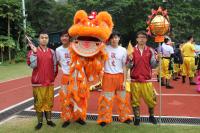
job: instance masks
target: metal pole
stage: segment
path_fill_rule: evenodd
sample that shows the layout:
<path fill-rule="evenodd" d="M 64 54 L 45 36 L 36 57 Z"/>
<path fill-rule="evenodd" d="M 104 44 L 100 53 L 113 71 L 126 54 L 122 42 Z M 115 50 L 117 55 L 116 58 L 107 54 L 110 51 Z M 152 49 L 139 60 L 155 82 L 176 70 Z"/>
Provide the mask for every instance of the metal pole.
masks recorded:
<path fill-rule="evenodd" d="M 161 46 L 162 48 L 161 43 L 159 43 L 160 50 L 159 57 L 159 84 L 160 98 L 159 97 L 160 101 L 159 115 L 159 125 L 161 125 L 162 121 L 161 122 L 162 110 L 162 90 L 161 83 L 161 79 L 162 65 L 162 59 L 161 61 L 162 56 L 162 52 L 161 48 L 162 50 Z"/>
<path fill-rule="evenodd" d="M 22 0 L 22 5 L 23 19 L 23 24 L 24 32 L 26 32 L 26 20 L 25 7 L 25 2 L 26 1 Z"/>

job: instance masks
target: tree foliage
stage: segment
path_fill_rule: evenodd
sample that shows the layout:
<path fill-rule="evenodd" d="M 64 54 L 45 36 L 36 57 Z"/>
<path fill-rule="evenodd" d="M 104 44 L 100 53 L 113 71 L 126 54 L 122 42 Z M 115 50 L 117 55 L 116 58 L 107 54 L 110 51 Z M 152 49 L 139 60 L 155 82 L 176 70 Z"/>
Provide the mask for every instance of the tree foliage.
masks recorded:
<path fill-rule="evenodd" d="M 200 21 L 200 6 L 197 1 L 193 0 L 194 1 L 180 0 L 170 0 L 167 2 L 163 3 L 162 0 L 119 0 L 121 1 L 113 0 L 67 0 L 64 2 L 59 3 L 51 2 L 51 0 L 44 6 L 45 0 L 38 0 L 40 1 L 44 1 L 42 5 L 39 4 L 39 2 L 35 3 L 34 0 L 28 0 L 38 5 L 37 6 L 37 12 L 40 12 L 39 17 L 40 18 L 32 17 L 36 20 L 30 20 L 34 27 L 41 27 L 40 24 L 35 23 L 35 21 L 40 22 L 44 24 L 48 21 L 50 26 L 46 25 L 50 31 L 58 31 L 62 29 L 67 28 L 71 25 L 73 21 L 73 17 L 76 11 L 81 9 L 86 10 L 89 14 L 91 11 L 95 11 L 99 12 L 104 10 L 107 11 L 112 15 L 115 26 L 113 27 L 117 30 L 120 31 L 123 37 L 123 42 L 126 43 L 130 40 L 134 41 L 134 37 L 136 32 L 141 29 L 145 30 L 147 26 L 146 21 L 148 17 L 151 13 L 151 9 L 156 9 L 160 6 L 164 7 L 164 8 L 168 9 L 170 20 L 172 26 L 171 35 L 174 40 L 179 42 L 183 40 L 191 34 L 195 34 L 194 35 L 197 41 L 200 41 L 200 38 L 198 34 L 200 28 L 198 25 Z M 35 14 L 34 10 L 30 10 L 31 14 Z M 51 11 L 49 11 L 49 7 L 51 7 Z M 47 11 L 48 9 L 48 13 L 42 13 Z M 42 6 L 42 8 L 39 7 Z"/>
<path fill-rule="evenodd" d="M 173 4 L 169 10 L 169 14 L 171 22 L 172 28 L 173 38 L 177 40 L 178 41 L 184 41 L 190 35 L 194 35 L 194 38 L 199 42 L 200 42 L 200 38 L 199 34 L 200 28 L 199 24 L 200 22 L 200 8 L 199 1 L 195 0 L 188 2 L 187 1 L 183 2 L 183 0 L 176 0 Z"/>
<path fill-rule="evenodd" d="M 167 9 L 169 14 L 171 25 L 172 27 L 170 36 L 177 42 L 184 41 L 188 36 L 192 34 L 196 40 L 196 42 L 200 42 L 200 36 L 199 34 L 200 28 L 199 24 L 200 20 L 200 9 L 199 0 L 168 0 L 168 2 L 164 2 L 164 4 L 162 0 L 100 0 L 61 0 L 61 2 L 57 2 L 54 0 L 26 0 L 26 8 L 27 20 L 28 26 L 27 31 L 32 37 L 41 30 L 44 29 L 48 29 L 49 32 L 57 32 L 67 28 L 73 23 L 73 17 L 76 11 L 81 9 L 85 10 L 89 13 L 92 11 L 108 11 L 112 15 L 114 23 L 114 29 L 118 30 L 122 35 L 123 44 L 127 45 L 130 39 L 134 44 L 135 38 L 135 33 L 139 30 L 143 29 L 145 30 L 147 26 L 146 21 L 151 13 L 152 8 L 156 9 L 161 6 Z M 22 18 L 21 0 L 0 0 L 0 35 L 9 36 L 9 34 L 15 40 L 21 44 L 23 41 L 22 35 L 23 33 L 23 22 L 22 24 L 23 16 Z M 9 31 L 8 24 L 8 20 L 10 20 L 10 34 Z"/>
<path fill-rule="evenodd" d="M 9 62 L 11 62 L 12 50 L 13 46 L 15 46 L 15 43 L 12 38 L 13 37 L 11 36 L 16 34 L 11 34 L 11 31 L 20 31 L 20 25 L 18 25 L 22 17 L 20 14 L 21 10 L 20 2 L 16 0 L 8 0 L 6 1 L 0 1 L 0 16 L 3 21 L 5 21 L 1 23 L 7 24 L 7 28 L 4 28 L 4 35 L 7 31 L 7 35 L 8 39 L 4 40 L 1 39 L 1 45 L 5 44 L 4 45 L 2 48 L 3 48 L 7 46 L 8 48 L 9 58 Z M 2 56 L 1 58 L 3 58 Z"/>

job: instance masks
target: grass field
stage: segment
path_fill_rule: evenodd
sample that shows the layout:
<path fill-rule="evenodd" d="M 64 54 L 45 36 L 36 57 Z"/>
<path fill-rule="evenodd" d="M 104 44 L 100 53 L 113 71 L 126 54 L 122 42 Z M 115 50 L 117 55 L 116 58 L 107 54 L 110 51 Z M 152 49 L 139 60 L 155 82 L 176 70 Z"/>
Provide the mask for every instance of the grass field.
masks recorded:
<path fill-rule="evenodd" d="M 0 82 L 5 81 L 12 79 L 13 79 L 26 76 L 31 75 L 31 70 L 32 72 L 31 68 L 30 68 L 25 64 L 27 63 L 18 63 L 16 64 L 1 64 L 0 67 Z"/>
<path fill-rule="evenodd" d="M 55 121 L 57 125 L 55 128 L 48 127 L 45 122 L 41 130 L 37 131 L 39 133 L 199 133 L 200 129 L 200 126 L 196 126 L 178 125 L 160 125 L 162 126 L 157 125 L 145 124 L 141 124 L 141 126 L 137 127 L 133 126 L 133 124 L 128 125 L 114 122 L 111 124 L 103 128 L 96 124 L 96 122 L 92 121 L 88 121 L 86 126 L 80 126 L 79 124 L 75 123 L 70 124 L 67 128 L 61 128 L 61 126 L 62 122 L 57 119 L 53 121 Z M 35 133 L 34 127 L 37 122 L 35 117 L 22 118 L 17 117 L 4 123 L 0 125 L 0 133 Z"/>

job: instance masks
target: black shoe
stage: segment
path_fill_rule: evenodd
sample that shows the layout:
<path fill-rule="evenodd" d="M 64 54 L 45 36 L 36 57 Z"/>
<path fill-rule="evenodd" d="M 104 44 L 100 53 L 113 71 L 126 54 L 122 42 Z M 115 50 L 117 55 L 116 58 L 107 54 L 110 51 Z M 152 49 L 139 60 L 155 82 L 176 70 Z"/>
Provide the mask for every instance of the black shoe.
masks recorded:
<path fill-rule="evenodd" d="M 149 122 L 153 124 L 157 124 L 157 121 L 155 117 L 154 116 L 150 116 L 149 118 Z"/>
<path fill-rule="evenodd" d="M 135 118 L 134 123 L 135 126 L 139 126 L 140 124 L 140 118 Z"/>
<path fill-rule="evenodd" d="M 196 85 L 198 84 L 194 82 L 190 82 L 190 85 Z"/>
<path fill-rule="evenodd" d="M 86 122 L 79 118 L 80 119 L 76 120 L 76 122 L 82 125 L 85 125 L 86 123 Z"/>
<path fill-rule="evenodd" d="M 40 122 L 35 126 L 35 130 L 37 130 L 41 129 L 42 125 L 42 122 Z"/>
<path fill-rule="evenodd" d="M 127 119 L 127 120 L 122 123 L 130 124 L 132 121 L 129 119 Z"/>
<path fill-rule="evenodd" d="M 70 123 L 70 121 L 66 121 L 62 124 L 62 128 L 66 128 Z"/>
<path fill-rule="evenodd" d="M 50 127 L 55 127 L 57 125 L 51 121 L 47 121 L 47 125 L 52 126 Z"/>
<path fill-rule="evenodd" d="M 166 89 L 173 89 L 175 87 L 168 85 L 167 84 Z"/>
<path fill-rule="evenodd" d="M 107 124 L 105 122 L 101 122 L 99 125 L 102 127 L 106 126 Z"/>

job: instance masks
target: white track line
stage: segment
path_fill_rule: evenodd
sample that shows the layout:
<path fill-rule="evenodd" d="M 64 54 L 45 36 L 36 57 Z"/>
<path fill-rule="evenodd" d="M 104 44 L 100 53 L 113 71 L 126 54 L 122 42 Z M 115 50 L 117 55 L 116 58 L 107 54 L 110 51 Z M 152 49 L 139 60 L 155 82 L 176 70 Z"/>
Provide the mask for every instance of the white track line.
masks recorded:
<path fill-rule="evenodd" d="M 12 81 L 21 79 L 30 77 L 30 74 L 29 76 L 25 76 L 12 79 L 4 81 L 1 81 L 0 84 L 3 83 Z"/>
<path fill-rule="evenodd" d="M 160 96 L 181 96 L 194 97 L 200 97 L 200 94 L 163 94 Z M 155 94 L 159 96 L 161 95 L 159 94 Z"/>
<path fill-rule="evenodd" d="M 10 92 L 17 90 L 24 87 L 31 87 L 31 83 L 30 85 L 25 85 L 12 89 L 10 89 L 6 91 L 1 92 L 0 95 Z"/>
<path fill-rule="evenodd" d="M 30 98 L 25 100 L 21 102 L 11 106 L 0 111 L 0 113 L 4 112 L 13 108 L 20 105 L 25 103 L 31 100 L 33 100 L 33 97 Z M 59 86 L 55 88 L 53 89 L 56 90 L 60 88 L 60 86 Z"/>
<path fill-rule="evenodd" d="M 4 120 L 0 122 L 0 125 L 12 119 L 17 117 L 18 116 L 14 115 L 10 117 L 9 118 Z"/>
<path fill-rule="evenodd" d="M 185 96 L 192 97 L 192 96 L 196 97 L 200 97 L 200 94 L 163 94 L 162 92 L 161 96 Z M 156 91 L 156 90 L 155 88 L 154 90 L 156 95 L 159 96 L 161 95 Z"/>
<path fill-rule="evenodd" d="M 34 105 L 31 106 L 25 109 L 25 111 L 31 111 L 32 108 L 34 108 Z"/>
<path fill-rule="evenodd" d="M 33 97 L 30 98 L 25 100 L 21 102 L 14 105 L 8 107 L 0 111 L 0 114 L 15 107 L 25 103 L 33 99 Z"/>

